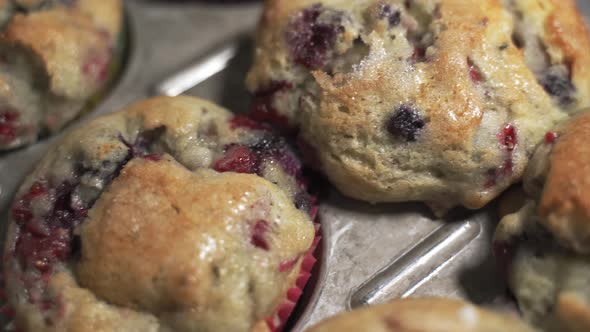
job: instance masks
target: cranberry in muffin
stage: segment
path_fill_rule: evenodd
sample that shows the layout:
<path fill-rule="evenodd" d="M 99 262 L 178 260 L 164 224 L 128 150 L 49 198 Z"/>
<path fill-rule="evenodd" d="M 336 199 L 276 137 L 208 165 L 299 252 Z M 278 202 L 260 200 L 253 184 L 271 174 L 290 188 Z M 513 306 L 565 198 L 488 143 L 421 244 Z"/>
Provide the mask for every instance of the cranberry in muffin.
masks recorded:
<path fill-rule="evenodd" d="M 5 267 L 8 299 L 16 314 L 16 324 L 29 331 L 94 331 L 98 330 L 155 331 L 166 329 L 180 331 L 277 331 L 285 323 L 307 280 L 314 260 L 310 253 L 317 243 L 312 197 L 307 193 L 298 159 L 286 143 L 266 127 L 255 129 L 243 125 L 246 121 L 211 103 L 188 97 L 162 97 L 139 102 L 122 111 L 98 118 L 71 133 L 51 149 L 22 186 L 12 206 L 5 256 Z"/>
<path fill-rule="evenodd" d="M 586 143 L 590 136 L 590 113 L 584 112 L 546 133 L 533 154 L 524 176 L 524 200 L 520 209 L 503 217 L 496 231 L 494 242 L 495 255 L 525 318 L 542 331 L 582 332 L 590 330 L 590 288 L 587 281 L 590 277 L 590 211 L 588 205 L 590 194 L 587 184 L 590 178 L 590 150 Z"/>
<path fill-rule="evenodd" d="M 34 142 L 40 135 L 56 132 L 88 107 L 91 99 L 104 89 L 115 72 L 121 56 L 121 37 L 123 8 L 121 0 L 44 0 L 18 1 L 0 1 L 0 150 L 10 149 Z"/>
<path fill-rule="evenodd" d="M 316 152 L 319 166 L 337 188 L 350 197 L 373 202 L 424 201 L 439 215 L 458 205 L 479 209 L 511 184 L 519 181 L 534 147 L 545 132 L 578 109 L 590 105 L 590 42 L 584 22 L 573 0 L 513 1 L 390 0 L 354 1 L 307 1 L 275 0 L 266 2 L 258 30 L 254 63 L 247 77 L 247 85 L 254 97 L 253 114 L 299 131 L 300 138 Z"/>

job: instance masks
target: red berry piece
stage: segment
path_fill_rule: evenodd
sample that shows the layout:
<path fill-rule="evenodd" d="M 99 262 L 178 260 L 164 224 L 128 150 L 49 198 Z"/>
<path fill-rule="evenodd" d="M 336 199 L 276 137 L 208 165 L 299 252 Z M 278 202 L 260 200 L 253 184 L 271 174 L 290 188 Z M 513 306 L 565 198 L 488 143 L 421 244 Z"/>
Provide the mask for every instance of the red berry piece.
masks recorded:
<path fill-rule="evenodd" d="M 518 142 L 517 133 L 515 127 L 510 124 L 506 124 L 498 134 L 497 136 L 500 143 L 504 149 L 505 156 L 504 161 L 500 166 L 495 169 L 489 170 L 487 174 L 487 179 L 484 185 L 487 188 L 494 187 L 497 183 L 498 179 L 508 176 L 512 174 L 514 165 L 512 156 L 513 152 L 516 147 Z"/>
<path fill-rule="evenodd" d="M 517 143 L 517 135 L 516 130 L 512 125 L 508 124 L 506 124 L 503 129 L 499 135 L 499 139 L 501 144 L 504 145 L 507 151 L 513 151 Z"/>
<path fill-rule="evenodd" d="M 40 196 L 45 195 L 47 194 L 47 190 L 42 182 L 36 181 L 31 187 L 28 193 L 25 195 L 27 199 L 31 199 L 36 198 Z"/>
<path fill-rule="evenodd" d="M 7 143 L 12 141 L 16 138 L 17 132 L 17 122 L 19 118 L 19 114 L 15 112 L 11 111 L 0 111 L 0 143 Z"/>
<path fill-rule="evenodd" d="M 24 202 L 20 201 L 19 201 L 15 203 L 11 209 L 11 215 L 12 217 L 15 221 L 16 222 L 20 224 L 24 224 L 31 220 L 33 217 L 33 215 L 28 206 Z"/>
<path fill-rule="evenodd" d="M 257 155 L 249 148 L 245 146 L 235 144 L 228 147 L 223 157 L 215 162 L 213 168 L 219 172 L 225 172 L 248 173 L 252 174 L 257 173 L 259 160 Z"/>
<path fill-rule="evenodd" d="M 259 122 L 268 122 L 282 129 L 285 129 L 289 127 L 288 120 L 286 117 L 278 113 L 273 104 L 276 94 L 289 90 L 293 87 L 291 83 L 284 81 L 272 81 L 270 85 L 254 93 L 249 115 L 249 119 Z M 254 124 L 251 122 L 246 123 L 242 118 L 235 121 L 237 121 L 247 127 Z M 260 128 L 251 128 L 255 130 Z"/>
<path fill-rule="evenodd" d="M 415 46 L 411 57 L 411 61 L 412 63 L 423 62 L 426 60 L 426 48 L 424 47 L 419 46 Z"/>
<path fill-rule="evenodd" d="M 483 77 L 478 67 L 473 63 L 471 59 L 468 58 L 467 61 L 469 73 L 469 75 L 473 83 L 478 84 L 482 82 L 483 81 Z"/>
<path fill-rule="evenodd" d="M 551 144 L 555 143 L 555 142 L 558 137 L 558 133 L 556 132 L 547 132 L 545 135 L 545 136 L 544 140 L 546 144 Z"/>
<path fill-rule="evenodd" d="M 250 116 L 242 114 L 238 114 L 233 117 L 230 121 L 230 126 L 232 129 L 241 128 L 246 128 L 254 130 L 269 130 L 272 128 L 268 124 L 261 121 L 265 121 L 269 119 L 267 119 L 258 121 Z"/>
<path fill-rule="evenodd" d="M 19 200 L 15 202 L 11 209 L 11 214 L 13 219 L 18 223 L 23 224 L 29 222 L 33 218 L 33 214 L 30 207 L 32 200 L 36 199 L 40 197 L 48 194 L 47 190 L 42 182 L 36 181 L 30 188 L 28 192 L 22 196 Z"/>
<path fill-rule="evenodd" d="M 252 229 L 251 238 L 250 240 L 251 244 L 260 249 L 267 251 L 271 248 L 266 238 L 266 233 L 270 230 L 270 226 L 267 221 L 263 220 L 257 220 Z"/>

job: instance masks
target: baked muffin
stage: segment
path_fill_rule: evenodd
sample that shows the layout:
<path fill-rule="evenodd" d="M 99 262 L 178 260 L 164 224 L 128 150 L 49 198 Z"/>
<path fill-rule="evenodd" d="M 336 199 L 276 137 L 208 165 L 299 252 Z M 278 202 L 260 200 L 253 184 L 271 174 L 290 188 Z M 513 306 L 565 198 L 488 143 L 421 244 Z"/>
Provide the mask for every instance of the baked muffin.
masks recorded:
<path fill-rule="evenodd" d="M 14 1 L 0 0 L 0 150 L 13 148 L 34 142 L 40 135 L 57 131 L 80 113 L 105 86 L 115 71 L 121 56 L 122 1 L 118 0 L 18 0 Z"/>
<path fill-rule="evenodd" d="M 590 138 L 590 113 L 582 113 L 546 134 L 545 140 L 538 146 L 525 173 L 524 186 L 526 201 L 520 210 L 503 218 L 496 231 L 495 238 L 496 257 L 506 275 L 510 287 L 526 319 L 543 331 L 577 332 L 590 331 L 590 237 L 590 148 L 587 143 Z"/>
<path fill-rule="evenodd" d="M 307 331 L 312 332 L 336 331 L 347 332 L 359 331 L 372 332 L 383 332 L 387 331 L 396 332 L 497 332 L 533 332 L 530 328 L 516 318 L 498 314 L 477 307 L 464 301 L 438 298 L 408 298 L 394 301 L 384 304 L 358 310 L 336 316 L 318 324 Z"/>
<path fill-rule="evenodd" d="M 247 77 L 247 85 L 254 97 L 251 115 L 257 119 L 272 121 L 285 127 L 298 128 L 303 145 L 335 186 L 348 196 L 371 202 L 425 201 L 440 214 L 456 205 L 479 209 L 521 176 L 529 156 L 542 135 L 559 121 L 581 107 L 590 105 L 590 43 L 586 28 L 573 0 L 510 1 L 392 0 L 355 1 L 317 0 L 267 0 L 258 30 L 254 64 Z"/>
<path fill-rule="evenodd" d="M 9 305 L 14 308 L 16 325 L 28 331 L 279 331 L 300 295 L 314 261 L 310 253 L 316 245 L 313 202 L 304 185 L 299 161 L 283 140 L 264 127 L 242 116 L 236 116 L 208 102 L 188 97 L 160 97 L 136 103 L 124 111 L 101 117 L 72 132 L 50 150 L 21 187 L 12 206 L 5 255 L 6 287 Z"/>

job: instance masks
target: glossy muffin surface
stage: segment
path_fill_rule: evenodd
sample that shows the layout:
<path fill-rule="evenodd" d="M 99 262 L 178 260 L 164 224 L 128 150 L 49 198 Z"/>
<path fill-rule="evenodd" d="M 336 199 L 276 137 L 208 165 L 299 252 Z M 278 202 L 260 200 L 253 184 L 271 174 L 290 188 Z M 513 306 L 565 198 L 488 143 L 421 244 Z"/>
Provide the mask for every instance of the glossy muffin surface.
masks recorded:
<path fill-rule="evenodd" d="M 345 195 L 372 202 L 425 201 L 437 212 L 442 213 L 457 204 L 479 209 L 521 176 L 533 148 L 547 130 L 577 109 L 590 104 L 589 68 L 590 62 L 590 44 L 584 23 L 575 6 L 575 1 L 445 1 L 306 1 L 268 0 L 258 30 L 254 64 L 248 76 L 247 84 L 254 97 L 252 116 L 299 130 L 301 142 L 315 156 L 315 163 Z"/>
<path fill-rule="evenodd" d="M 438 298 L 409 298 L 395 301 L 338 315 L 328 319 L 307 330 L 309 332 L 327 332 L 332 331 L 351 332 L 355 331 L 378 332 L 505 332 L 533 332 L 524 323 L 513 317 L 492 312 L 462 301 Z"/>
<path fill-rule="evenodd" d="M 590 113 L 585 112 L 573 118 L 547 133 L 544 140 L 537 148 L 525 173 L 524 182 L 526 201 L 521 209 L 504 217 L 496 230 L 495 241 L 496 256 L 506 273 L 509 285 L 525 317 L 543 331 L 559 331 L 576 332 L 590 330 L 590 288 L 587 282 L 590 277 L 590 210 L 588 205 L 590 172 L 588 165 L 589 151 L 586 143 L 590 136 Z"/>
<path fill-rule="evenodd" d="M 309 275 L 308 251 L 312 248 L 316 231 L 311 217 L 313 203 L 305 188 L 298 159 L 283 140 L 266 127 L 201 100 L 187 97 L 167 98 L 162 97 L 139 102 L 122 111 L 98 118 L 69 134 L 50 151 L 24 183 L 13 205 L 5 253 L 9 304 L 16 310 L 16 325 L 31 331 L 221 331 L 269 331 L 282 324 L 284 305 L 293 305 Z"/>
<path fill-rule="evenodd" d="M 105 88 L 114 73 L 122 55 L 121 35 L 123 15 L 122 1 L 118 0 L 98 0 L 44 1 L 0 1 L 0 150 L 13 148 L 34 142 L 39 136 L 57 131 L 83 111 L 93 97 Z"/>

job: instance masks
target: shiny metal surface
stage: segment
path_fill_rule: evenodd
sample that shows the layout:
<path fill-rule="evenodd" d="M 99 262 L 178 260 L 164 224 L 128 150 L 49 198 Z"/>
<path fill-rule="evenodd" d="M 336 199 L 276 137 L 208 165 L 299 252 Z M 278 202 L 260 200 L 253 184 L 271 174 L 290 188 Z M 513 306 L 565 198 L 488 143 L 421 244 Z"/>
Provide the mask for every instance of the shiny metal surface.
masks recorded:
<path fill-rule="evenodd" d="M 229 61 L 236 56 L 238 46 L 235 42 L 231 41 L 219 48 L 214 50 L 183 70 L 165 79 L 160 83 L 155 86 L 154 93 L 156 95 L 177 96 L 183 93 L 208 79 L 214 75 L 227 68 Z"/>
<path fill-rule="evenodd" d="M 346 198 L 332 189 L 320 207 L 323 237 L 323 249 L 314 287 L 308 290 L 308 297 L 292 331 L 302 331 L 311 324 L 341 311 L 398 297 L 432 295 L 466 298 L 474 302 L 502 309 L 511 308 L 510 300 L 506 298 L 504 285 L 495 269 L 491 255 L 490 241 L 496 221 L 493 205 L 481 211 L 458 211 L 446 220 L 436 220 L 422 204 L 395 204 L 371 205 Z M 251 36 L 260 12 L 260 5 L 256 3 L 237 5 L 206 5 L 189 2 L 175 3 L 136 1 L 127 1 L 131 32 L 131 50 L 126 69 L 118 83 L 97 109 L 69 127 L 74 127 L 98 115 L 120 109 L 130 102 L 155 94 L 176 95 L 184 93 L 210 99 L 237 112 L 246 111 L 249 100 L 242 84 L 252 56 L 252 43 Z M 18 185 L 51 143 L 59 139 L 59 135 L 27 148 L 0 154 L 0 215 L 4 221 L 8 214 L 8 207 Z M 585 13 L 590 17 L 590 1 L 579 1 Z"/>

